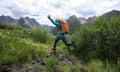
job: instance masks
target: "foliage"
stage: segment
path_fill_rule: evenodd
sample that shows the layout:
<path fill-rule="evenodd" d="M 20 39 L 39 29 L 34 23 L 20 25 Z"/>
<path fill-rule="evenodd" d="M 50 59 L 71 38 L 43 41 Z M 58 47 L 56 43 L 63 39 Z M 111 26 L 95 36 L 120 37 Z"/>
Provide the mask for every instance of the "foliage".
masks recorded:
<path fill-rule="evenodd" d="M 0 51 L 0 64 L 8 64 L 20 61 L 28 61 L 32 60 L 33 56 L 36 55 L 38 56 L 36 57 L 40 57 L 43 58 L 43 55 L 41 55 L 46 53 L 41 50 L 37 48 L 39 47 L 32 45 L 32 42 L 31 45 L 29 44 L 25 41 L 18 38 L 10 37 L 6 36 L 2 37 L 1 37 L 0 40 L 2 44 Z"/>
<path fill-rule="evenodd" d="M 71 24 L 68 20 L 69 26 L 69 34 L 72 35 L 73 34 L 78 30 L 81 25 L 81 24 L 75 21 L 71 22 Z"/>
<path fill-rule="evenodd" d="M 40 28 L 36 28 L 31 30 L 30 31 L 28 35 L 31 36 L 29 37 L 34 39 L 34 41 L 38 41 L 42 43 L 46 43 L 48 41 L 46 40 L 50 40 L 49 39 L 50 34 L 49 36 L 47 30 L 44 30 Z"/>
<path fill-rule="evenodd" d="M 15 37 L 26 38 L 30 38 L 35 41 L 43 43 L 46 43 L 47 41 L 47 40 L 51 39 L 49 38 L 50 34 L 49 36 L 48 31 L 41 28 L 40 28 L 26 29 L 21 27 L 18 25 L 12 25 L 1 22 L 0 23 L 0 29 L 9 30 L 11 31 L 11 34 L 10 35 Z M 8 33 L 7 31 L 6 33 Z"/>
<path fill-rule="evenodd" d="M 77 65 L 74 65 L 75 72 L 81 72 L 80 69 L 79 65 L 75 64 Z"/>
<path fill-rule="evenodd" d="M 51 31 L 51 33 L 55 36 L 56 35 L 58 31 L 56 27 L 54 27 Z"/>
<path fill-rule="evenodd" d="M 84 69 L 88 72 L 115 72 L 119 71 L 118 66 L 120 66 L 120 51 L 119 53 L 120 48 L 119 43 L 120 45 L 120 17 L 112 17 L 114 18 L 106 19 L 100 18 L 93 22 L 89 25 L 82 25 L 78 31 L 73 35 L 73 39 L 76 41 L 77 47 L 78 48 L 72 49 L 74 54 L 85 60 L 90 60 L 87 67 L 87 68 Z M 20 61 L 30 61 L 35 57 L 39 58 L 44 60 L 45 66 L 42 67 L 46 67 L 42 70 L 47 69 L 47 70 L 44 71 L 54 71 L 54 70 L 57 66 L 58 60 L 56 57 L 50 57 L 46 58 L 50 48 L 47 46 L 46 46 L 48 42 L 51 47 L 51 43 L 53 43 L 54 42 L 50 40 L 53 40 L 50 34 L 46 30 L 39 28 L 29 29 L 25 29 L 20 27 L 16 25 L 10 25 L 10 26 L 4 23 L 0 23 L 0 65 L 2 65 L 14 63 Z M 65 45 L 60 43 L 58 43 L 57 53 L 59 54 L 61 53 L 64 55 L 69 55 L 69 53 Z M 68 72 L 72 71 L 71 67 L 68 65 L 63 65 L 62 68 L 63 72 Z M 80 72 L 80 67 L 76 65 L 77 66 L 73 66 L 76 72 Z M 108 61 L 114 61 L 118 63 L 118 65 L 113 63 L 113 64 Z M 105 60 L 103 61 L 99 60 L 99 59 Z M 98 60 L 92 60 L 95 59 L 97 58 Z"/>
<path fill-rule="evenodd" d="M 119 72 L 119 67 L 114 64 L 111 64 L 107 62 L 109 61 L 103 62 L 97 59 L 94 59 L 89 62 L 87 67 L 86 68 L 87 72 Z"/>
<path fill-rule="evenodd" d="M 17 46 L 13 46 L 18 43 L 16 43 L 12 44 L 12 43 L 4 41 L 3 44 L 4 42 L 6 43 L 1 45 L 3 45 L 3 48 L 0 54 L 0 59 L 1 57 L 0 62 L 0 64 L 5 64 L 9 63 L 16 62 L 19 60 L 25 60 L 26 61 L 31 60 L 31 53 L 27 51 L 31 51 L 30 50 L 26 50 L 28 47 L 30 49 L 27 44 L 25 49 L 25 46 L 23 50 L 22 47 L 23 49 L 23 44 L 26 45 L 23 43 L 20 44 L 19 42 L 19 44 L 20 46 L 15 47 Z M 6 40 L 8 40 L 7 38 Z M 11 42 L 12 42 L 12 41 L 11 40 Z"/>
<path fill-rule="evenodd" d="M 50 39 L 49 35 L 50 36 L 46 30 L 40 28 L 34 29 L 28 29 L 22 28 L 17 25 L 11 25 L 4 23 L 0 22 L 0 65 L 3 64 L 3 65 L 6 64 L 14 63 L 20 61 L 28 61 L 32 60 L 32 59 L 34 56 L 41 59 L 45 57 L 46 56 L 46 52 L 45 49 L 48 48 L 44 45 L 40 43 L 45 43 Z"/>
<path fill-rule="evenodd" d="M 71 68 L 68 66 L 63 66 L 63 72 L 71 72 Z"/>
<path fill-rule="evenodd" d="M 45 65 L 48 69 L 52 71 L 54 69 L 55 69 L 56 66 L 58 61 L 55 57 L 49 57 L 49 58 L 45 60 Z"/>
<path fill-rule="evenodd" d="M 22 29 L 22 27 L 20 25 L 16 24 L 9 24 L 2 22 L 0 22 L 0 29 L 4 29 L 11 30 L 18 29 Z"/>
<path fill-rule="evenodd" d="M 105 19 L 100 17 L 100 19 L 99 17 L 96 21 L 92 22 L 88 27 L 88 25 L 84 25 L 80 27 L 79 31 L 74 34 L 73 37 L 76 41 L 77 45 L 78 48 L 74 50 L 74 54 L 75 54 L 83 59 L 87 60 L 93 58 L 99 58 L 103 60 L 106 60 L 107 59 L 111 61 L 115 61 L 115 63 L 118 59 L 119 57 L 120 59 L 120 44 L 119 46 L 120 42 L 120 17 L 113 17 L 109 19 Z"/>

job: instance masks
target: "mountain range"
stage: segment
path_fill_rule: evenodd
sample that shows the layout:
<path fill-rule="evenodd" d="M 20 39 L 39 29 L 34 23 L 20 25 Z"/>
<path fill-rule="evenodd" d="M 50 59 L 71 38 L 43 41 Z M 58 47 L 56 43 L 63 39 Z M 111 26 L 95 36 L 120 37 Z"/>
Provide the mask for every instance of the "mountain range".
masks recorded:
<path fill-rule="evenodd" d="M 120 16 L 120 11 L 116 10 L 113 10 L 109 12 L 102 15 L 102 17 L 107 18 L 109 18 L 115 16 Z"/>
<path fill-rule="evenodd" d="M 0 17 L 0 21 L 11 24 L 18 24 L 22 26 L 22 27 L 29 28 L 40 27 L 50 30 L 54 27 L 52 26 L 51 26 L 43 24 L 39 24 L 34 18 L 24 17 L 25 18 L 22 17 L 18 19 L 15 19 L 9 16 L 5 16 L 3 15 L 1 16 Z M 71 29 L 73 30 L 79 26 L 84 23 L 88 24 L 92 22 L 94 20 L 98 18 L 96 16 L 90 17 L 87 19 L 83 17 L 79 17 L 79 18 L 74 15 L 73 15 L 69 17 L 68 23 Z M 113 16 L 120 16 L 120 11 L 116 10 L 112 10 L 112 11 L 106 13 L 102 15 L 101 16 L 101 17 L 108 18 L 109 18 Z"/>
<path fill-rule="evenodd" d="M 91 23 L 94 20 L 98 18 L 97 16 L 90 17 L 87 19 L 83 17 L 80 17 L 78 18 L 74 15 L 70 17 L 70 20 L 72 22 L 76 21 L 77 23 L 82 24 L 85 23 L 88 24 Z M 114 16 L 120 16 L 120 11 L 117 10 L 112 10 L 112 11 L 106 13 L 100 16 L 104 18 L 109 18 Z M 80 22 L 78 22 L 78 19 L 79 19 Z M 76 20 L 77 20 L 77 21 Z"/>
<path fill-rule="evenodd" d="M 5 16 L 4 15 L 0 16 L 0 21 L 3 22 L 10 24 L 18 24 L 23 27 L 26 28 L 32 28 L 37 27 L 41 27 L 45 29 L 50 30 L 54 27 L 52 26 L 42 24 L 39 24 L 34 18 L 24 17 L 26 18 L 21 17 L 18 19 L 13 18 L 9 16 Z"/>
<path fill-rule="evenodd" d="M 73 34 L 76 30 L 80 28 L 81 24 L 90 24 L 90 23 L 98 18 L 97 16 L 90 17 L 86 19 L 87 18 L 81 17 L 79 17 L 79 18 L 74 15 L 73 15 L 71 16 L 70 16 L 68 21 L 70 32 L 69 30 L 69 34 Z M 120 11 L 116 10 L 112 10 L 112 11 L 106 13 L 98 17 L 108 18 L 107 19 L 114 16 L 120 16 Z"/>

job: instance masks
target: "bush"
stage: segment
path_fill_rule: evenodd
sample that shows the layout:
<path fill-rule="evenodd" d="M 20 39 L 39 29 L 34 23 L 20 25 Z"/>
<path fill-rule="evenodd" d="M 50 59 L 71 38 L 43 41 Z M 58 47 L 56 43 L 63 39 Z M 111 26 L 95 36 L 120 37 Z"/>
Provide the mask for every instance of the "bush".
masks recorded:
<path fill-rule="evenodd" d="M 113 17 L 109 19 L 99 18 L 95 21 L 93 22 L 88 26 L 89 25 L 84 25 L 80 27 L 80 30 L 73 35 L 74 39 L 76 40 L 77 46 L 78 48 L 74 50 L 74 52 L 75 54 L 83 59 L 87 60 L 91 58 L 96 58 L 96 57 L 101 59 L 104 60 L 109 59 L 107 60 L 113 61 L 117 61 L 118 59 L 119 57 L 120 59 L 120 44 L 119 46 L 120 42 L 120 17 Z"/>
<path fill-rule="evenodd" d="M 20 25 L 16 24 L 9 24 L 2 22 L 0 22 L 0 29 L 4 29 L 11 30 L 18 29 L 22 29 L 22 27 Z"/>
<path fill-rule="evenodd" d="M 55 57 L 49 57 L 49 58 L 45 60 L 45 65 L 48 69 L 52 71 L 54 69 L 55 69 L 56 66 L 58 61 Z"/>
<path fill-rule="evenodd" d="M 33 56 L 37 56 L 36 57 L 41 59 L 44 58 L 46 53 L 41 49 L 39 48 L 47 48 L 42 46 L 44 45 L 40 45 L 40 43 L 36 43 L 29 38 L 32 37 L 30 38 L 34 39 L 34 37 L 29 36 L 26 32 L 25 34 L 25 31 L 31 32 L 31 30 L 26 29 L 18 30 L 20 29 L 16 30 L 18 29 L 14 30 L 6 30 L 0 29 L 1 33 L 0 31 L 0 65 L 3 64 L 7 64 L 14 63 L 20 61 L 28 61 L 32 60 Z"/>
<path fill-rule="evenodd" d="M 49 35 L 47 30 L 40 28 L 27 29 L 20 27 L 22 26 L 17 25 L 13 25 L 4 23 L 5 22 L 0 22 L 0 29 L 9 30 L 7 33 L 11 31 L 10 35 L 14 37 L 23 38 L 30 38 L 35 41 L 37 42 L 46 43 L 48 39 L 49 40 L 50 39 L 49 36 L 51 35 Z"/>
<path fill-rule="evenodd" d="M 2 45 L 2 49 L 0 49 L 0 65 L 3 64 L 7 64 L 14 63 L 20 61 L 31 61 L 33 57 L 34 56 L 35 56 L 41 59 L 45 57 L 45 52 L 39 48 L 42 48 L 42 46 L 38 46 L 40 47 L 32 45 L 32 41 L 29 45 L 27 42 L 27 40 L 23 40 L 15 38 L 9 37 L 5 37 L 1 39 L 0 38 Z"/>
<path fill-rule="evenodd" d="M 47 41 L 48 39 L 49 41 L 49 36 L 47 30 L 45 30 L 40 28 L 36 28 L 29 31 L 31 32 L 28 33 L 28 37 L 32 38 L 33 40 L 38 42 L 38 41 L 42 43 L 46 43 Z"/>
<path fill-rule="evenodd" d="M 108 61 L 104 62 L 101 61 L 97 59 L 92 59 L 94 60 L 91 60 L 86 68 L 87 72 L 119 72 L 119 66 L 117 65 L 108 63 Z"/>

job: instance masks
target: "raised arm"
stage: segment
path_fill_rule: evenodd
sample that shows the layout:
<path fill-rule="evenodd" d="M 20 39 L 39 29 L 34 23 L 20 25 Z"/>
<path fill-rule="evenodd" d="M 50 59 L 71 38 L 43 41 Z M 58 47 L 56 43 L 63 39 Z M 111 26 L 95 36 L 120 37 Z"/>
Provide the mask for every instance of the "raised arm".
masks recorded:
<path fill-rule="evenodd" d="M 58 23 L 54 22 L 56 21 L 51 18 L 48 19 L 55 25 Z"/>
<path fill-rule="evenodd" d="M 50 21 L 55 25 L 57 25 L 57 22 L 56 24 L 55 20 L 52 19 L 50 15 L 47 16 Z"/>
<path fill-rule="evenodd" d="M 50 21 L 60 30 L 61 29 L 60 22 L 56 22 L 56 21 L 52 19 L 50 15 L 47 16 Z"/>

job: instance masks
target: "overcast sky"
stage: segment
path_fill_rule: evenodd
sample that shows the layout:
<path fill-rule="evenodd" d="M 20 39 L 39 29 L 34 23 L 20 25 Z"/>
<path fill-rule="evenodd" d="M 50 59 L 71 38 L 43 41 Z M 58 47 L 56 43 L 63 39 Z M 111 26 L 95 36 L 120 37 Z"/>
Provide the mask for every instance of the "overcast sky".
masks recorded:
<path fill-rule="evenodd" d="M 78 17 L 83 17 L 87 18 L 95 15 L 98 16 L 99 16 L 114 9 L 116 10 L 120 10 L 120 0 L 0 0 L 0 15 L 4 15 L 8 16 L 8 15 L 14 18 L 24 17 L 28 16 L 32 18 L 34 18 L 41 24 L 48 24 L 52 25 L 49 20 L 48 20 L 46 16 L 49 14 L 51 14 L 52 18 L 57 18 L 55 17 L 60 18 L 67 19 L 68 17 L 72 15 L 76 15 Z"/>

